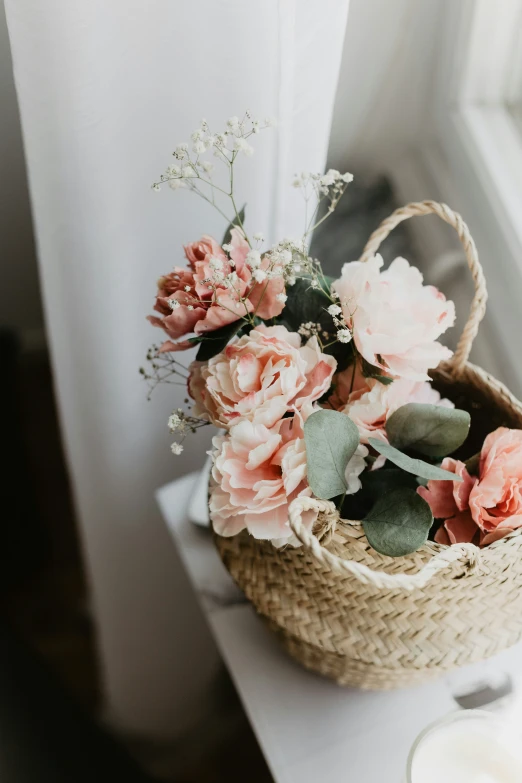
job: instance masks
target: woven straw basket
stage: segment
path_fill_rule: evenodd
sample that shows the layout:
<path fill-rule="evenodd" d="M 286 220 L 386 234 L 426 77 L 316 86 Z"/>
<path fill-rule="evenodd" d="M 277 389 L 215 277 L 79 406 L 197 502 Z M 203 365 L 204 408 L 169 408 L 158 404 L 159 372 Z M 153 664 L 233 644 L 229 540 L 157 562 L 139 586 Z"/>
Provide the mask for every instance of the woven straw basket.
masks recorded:
<path fill-rule="evenodd" d="M 519 530 L 481 550 L 470 543 L 448 547 L 429 542 L 412 555 L 395 559 L 380 555 L 369 546 L 359 521 L 339 520 L 332 502 L 300 497 L 291 504 L 289 524 L 303 546 L 278 549 L 243 532 L 232 538 L 216 537 L 217 548 L 230 574 L 260 615 L 278 635 L 287 651 L 305 667 L 344 684 L 371 689 L 387 689 L 415 684 L 462 665 L 483 660 L 516 643 L 522 636 L 522 534 Z M 453 358 L 432 374 L 437 389 L 471 414 L 471 430 L 466 446 L 467 455 L 478 452 L 486 435 L 500 425 L 522 429 L 522 406 L 501 383 L 467 361 L 472 343 L 485 310 L 486 286 L 474 243 L 462 218 L 443 204 L 425 201 L 396 210 L 371 236 L 360 260 L 371 258 L 392 229 L 408 217 L 433 213 L 455 228 L 464 248 L 476 289 L 470 315 Z M 312 534 L 301 524 L 301 510 L 309 508 L 320 510 L 319 525 Z"/>

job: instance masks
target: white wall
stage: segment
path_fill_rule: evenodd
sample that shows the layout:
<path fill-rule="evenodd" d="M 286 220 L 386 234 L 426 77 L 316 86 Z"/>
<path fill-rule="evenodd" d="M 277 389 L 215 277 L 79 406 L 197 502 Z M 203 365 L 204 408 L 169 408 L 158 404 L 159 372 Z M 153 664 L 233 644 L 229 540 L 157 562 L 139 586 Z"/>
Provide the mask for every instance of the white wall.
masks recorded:
<path fill-rule="evenodd" d="M 17 100 L 13 80 L 11 56 L 3 2 L 0 8 L 0 110 L 1 114 L 0 139 L 0 325 L 7 325 L 17 330 L 28 347 L 43 341 L 43 317 L 40 299 L 37 266 L 33 239 L 31 218 Z"/>

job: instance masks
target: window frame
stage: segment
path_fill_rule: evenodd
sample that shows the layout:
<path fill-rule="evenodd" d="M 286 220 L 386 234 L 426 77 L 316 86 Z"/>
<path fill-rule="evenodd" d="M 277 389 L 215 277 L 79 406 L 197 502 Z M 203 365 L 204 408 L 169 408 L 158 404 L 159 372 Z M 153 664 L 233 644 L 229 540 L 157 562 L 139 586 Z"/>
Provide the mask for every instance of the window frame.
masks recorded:
<path fill-rule="evenodd" d="M 423 163 L 442 197 L 463 214 L 477 242 L 488 283 L 490 303 L 488 320 L 500 350 L 504 352 L 504 379 L 518 391 L 522 389 L 522 362 L 512 361 L 512 345 L 518 346 L 522 312 L 522 124 L 513 108 L 522 96 L 522 51 L 517 51 L 516 33 L 522 30 L 522 2 L 518 0 L 458 0 L 446 0 L 441 19 L 441 36 L 435 72 L 435 86 L 426 145 L 422 153 Z"/>

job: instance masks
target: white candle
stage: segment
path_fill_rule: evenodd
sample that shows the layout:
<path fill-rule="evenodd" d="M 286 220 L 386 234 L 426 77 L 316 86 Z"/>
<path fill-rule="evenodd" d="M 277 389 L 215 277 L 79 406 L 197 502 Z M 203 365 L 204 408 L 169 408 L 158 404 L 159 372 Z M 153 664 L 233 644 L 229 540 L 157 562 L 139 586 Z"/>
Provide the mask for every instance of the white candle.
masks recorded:
<path fill-rule="evenodd" d="M 522 739 L 513 733 L 509 725 L 503 723 L 492 715 L 473 711 L 456 714 L 428 730 L 416 745 L 409 761 L 409 776 L 408 783 L 522 783 Z"/>

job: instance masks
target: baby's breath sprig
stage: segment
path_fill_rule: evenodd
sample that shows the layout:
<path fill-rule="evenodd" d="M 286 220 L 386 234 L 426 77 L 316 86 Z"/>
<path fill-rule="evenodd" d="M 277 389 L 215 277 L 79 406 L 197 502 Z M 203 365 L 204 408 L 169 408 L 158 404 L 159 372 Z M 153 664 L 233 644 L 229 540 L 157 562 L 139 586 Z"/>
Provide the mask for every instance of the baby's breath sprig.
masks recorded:
<path fill-rule="evenodd" d="M 353 181 L 353 175 L 349 173 L 341 174 L 338 170 L 330 169 L 324 174 L 305 172 L 296 174 L 292 184 L 296 188 L 302 191 L 306 206 L 305 215 L 305 227 L 304 238 L 308 237 L 324 220 L 333 213 L 346 189 L 347 185 Z M 317 220 L 317 216 L 324 200 L 328 201 L 326 211 L 323 217 Z M 309 219 L 308 215 L 308 206 L 312 198 L 315 202 L 315 207 Z"/>
<path fill-rule="evenodd" d="M 176 359 L 172 353 L 159 351 L 159 346 L 153 345 L 148 351 L 146 356 L 147 366 L 139 369 L 140 374 L 148 382 L 149 390 L 147 397 L 150 401 L 153 392 L 160 383 L 164 383 L 186 387 L 189 374 L 187 368 Z"/>
<path fill-rule="evenodd" d="M 168 419 L 168 427 L 170 432 L 176 434 L 177 440 L 171 444 L 171 450 L 174 455 L 179 456 L 183 451 L 183 442 L 188 433 L 194 434 L 197 430 L 204 426 L 208 426 L 210 422 L 197 417 L 194 417 L 188 414 L 181 408 L 178 408 L 172 412 Z"/>
<path fill-rule="evenodd" d="M 212 131 L 206 119 L 202 119 L 200 125 L 191 135 L 191 143 L 182 143 L 177 145 L 173 153 L 176 163 L 168 166 L 166 170 L 152 186 L 155 191 L 159 191 L 164 183 L 174 190 L 185 188 L 199 196 L 209 203 L 231 224 L 232 221 L 217 198 L 227 198 L 234 213 L 234 222 L 242 229 L 250 245 L 250 241 L 244 229 L 240 214 L 235 203 L 234 188 L 234 165 L 239 154 L 250 157 L 255 150 L 248 140 L 261 131 L 275 125 L 275 120 L 268 117 L 262 122 L 252 116 L 248 110 L 241 119 L 235 116 L 229 118 L 223 130 L 217 133 Z M 216 183 L 213 178 L 214 165 L 202 156 L 211 151 L 218 161 L 224 164 L 228 177 L 228 183 L 223 186 Z"/>

